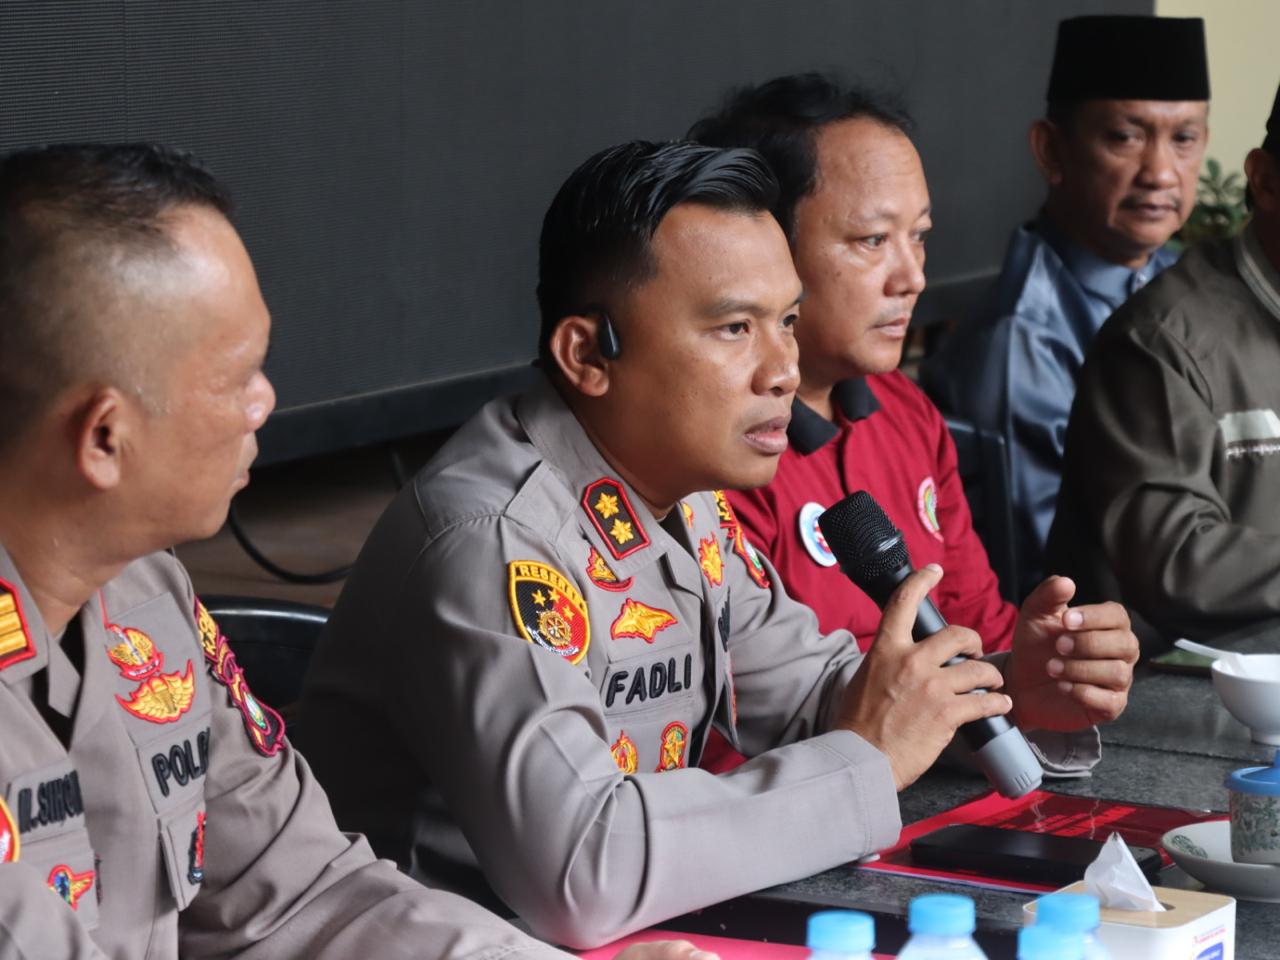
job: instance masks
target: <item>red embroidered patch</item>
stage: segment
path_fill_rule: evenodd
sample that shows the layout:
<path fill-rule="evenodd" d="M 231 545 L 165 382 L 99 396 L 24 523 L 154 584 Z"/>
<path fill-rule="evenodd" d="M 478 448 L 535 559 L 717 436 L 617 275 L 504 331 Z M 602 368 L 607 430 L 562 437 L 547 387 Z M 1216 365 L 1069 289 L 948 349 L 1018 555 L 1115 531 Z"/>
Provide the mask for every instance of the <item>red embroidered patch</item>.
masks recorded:
<path fill-rule="evenodd" d="M 107 655 L 127 680 L 140 682 L 138 687 L 126 698 L 116 694 L 116 700 L 127 712 L 140 719 L 159 724 L 175 722 L 190 709 L 194 701 L 195 686 L 192 660 L 187 660 L 185 673 L 162 673 L 164 655 L 145 632 L 131 627 L 122 627 L 113 623 L 106 623 L 107 629 L 119 642 L 107 649 Z"/>
<path fill-rule="evenodd" d="M 92 886 L 94 879 L 94 872 L 90 870 L 82 873 L 74 873 L 66 864 L 60 864 L 53 867 L 48 877 L 48 886 L 74 910 L 78 908 L 78 903 L 81 898 Z"/>
<path fill-rule="evenodd" d="M 736 516 L 723 490 L 713 490 L 712 494 L 716 504 L 717 514 L 721 527 L 727 527 L 737 523 Z"/>
<path fill-rule="evenodd" d="M 191 835 L 189 850 L 189 860 L 188 879 L 191 884 L 196 885 L 203 883 L 204 848 L 206 815 L 205 811 L 198 811 L 196 815 L 196 823 Z"/>
<path fill-rule="evenodd" d="M 227 688 L 232 702 L 241 712 L 248 737 L 255 750 L 264 756 L 274 756 L 284 745 L 285 724 L 279 714 L 253 697 L 226 638 L 202 603 L 197 599 L 195 603 L 195 618 L 210 675 Z"/>
<path fill-rule="evenodd" d="M 0 863 L 13 862 L 18 862 L 21 847 L 20 832 L 10 810 L 3 797 L 0 797 Z"/>
<path fill-rule="evenodd" d="M 628 598 L 624 601 L 618 616 L 612 624 L 610 630 L 613 639 L 630 638 L 640 638 L 651 644 L 656 634 L 678 622 L 676 617 L 667 611 Z"/>
<path fill-rule="evenodd" d="M 752 580 L 760 587 L 766 589 L 770 588 L 770 582 L 765 568 L 754 546 L 750 544 L 740 524 L 736 522 L 729 528 L 733 552 L 742 559 Z"/>
<path fill-rule="evenodd" d="M 33 657 L 36 651 L 26 623 L 17 591 L 10 583 L 0 579 L 0 670 Z"/>
<path fill-rule="evenodd" d="M 593 546 L 589 546 L 589 554 L 586 569 L 587 576 L 595 585 L 607 590 L 617 592 L 625 591 L 631 587 L 634 578 L 630 577 L 625 580 L 620 581 L 614 571 L 609 567 L 604 559 Z"/>
<path fill-rule="evenodd" d="M 675 721 L 666 725 L 661 735 L 660 760 L 655 772 L 661 772 L 686 766 L 686 757 L 688 729 L 684 723 Z"/>
<path fill-rule="evenodd" d="M 723 581 L 723 560 L 718 539 L 713 535 L 699 541 L 698 554 L 699 564 L 708 581 L 714 586 L 719 586 Z"/>
<path fill-rule="evenodd" d="M 633 741 L 622 730 L 618 738 L 611 747 L 611 752 L 618 769 L 625 774 L 634 774 L 638 767 L 638 751 Z"/>
<path fill-rule="evenodd" d="M 593 525 L 600 534 L 615 559 L 622 559 L 648 546 L 650 541 L 634 510 L 624 489 L 618 481 L 608 478 L 601 478 L 588 486 L 584 491 L 581 502 Z"/>

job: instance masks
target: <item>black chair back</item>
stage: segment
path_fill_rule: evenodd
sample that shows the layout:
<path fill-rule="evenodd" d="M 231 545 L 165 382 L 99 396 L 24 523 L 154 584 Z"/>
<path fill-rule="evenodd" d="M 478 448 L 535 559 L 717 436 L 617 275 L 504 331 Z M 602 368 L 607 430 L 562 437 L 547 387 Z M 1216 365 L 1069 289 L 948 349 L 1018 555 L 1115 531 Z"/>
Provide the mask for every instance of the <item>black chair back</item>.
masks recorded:
<path fill-rule="evenodd" d="M 292 729 L 295 725 L 293 709 L 300 697 L 303 681 L 312 651 L 329 614 L 327 608 L 288 601 L 238 596 L 208 596 L 201 599 L 225 635 L 255 697 L 278 710 Z"/>
<path fill-rule="evenodd" d="M 1018 571 L 1012 511 L 1010 502 L 1008 460 L 1004 439 L 1000 435 L 979 428 L 970 422 L 947 416 L 945 421 L 956 446 L 959 472 L 969 504 L 974 526 L 987 551 L 991 565 L 999 580 L 1002 596 L 1015 603 L 1019 601 Z"/>

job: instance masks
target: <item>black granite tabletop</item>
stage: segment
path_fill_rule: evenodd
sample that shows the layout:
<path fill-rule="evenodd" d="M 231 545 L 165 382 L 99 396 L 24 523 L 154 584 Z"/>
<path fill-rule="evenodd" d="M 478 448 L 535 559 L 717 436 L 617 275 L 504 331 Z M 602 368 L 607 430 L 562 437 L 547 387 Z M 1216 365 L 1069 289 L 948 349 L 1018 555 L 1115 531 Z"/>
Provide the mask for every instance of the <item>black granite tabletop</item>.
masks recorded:
<path fill-rule="evenodd" d="M 1088 778 L 1045 781 L 1044 789 L 1065 794 L 1223 812 L 1228 808 L 1223 778 L 1235 768 L 1270 763 L 1276 749 L 1250 742 L 1248 731 L 1225 712 L 1208 677 L 1165 674 L 1142 667 L 1123 717 L 1103 730 L 1103 759 Z M 779 886 L 678 919 L 676 927 L 692 931 L 803 944 L 805 917 L 815 909 L 838 907 L 869 911 L 877 917 L 877 950 L 896 951 L 905 939 L 906 904 L 917 894 L 941 890 L 960 891 L 974 897 L 979 920 L 976 938 L 991 959 L 1014 958 L 1016 934 L 1027 895 L 949 886 L 932 881 L 860 870 L 851 864 Z M 936 768 L 899 795 L 904 825 L 950 809 L 988 791 L 984 779 L 967 771 Z M 1238 900 L 1235 956 L 1245 960 L 1280 957 L 1280 905 Z M 1173 865 L 1160 873 L 1159 885 L 1199 889 L 1201 885 Z M 1269 635 L 1258 643 L 1232 643 L 1232 648 L 1246 653 L 1275 648 L 1276 637 Z"/>

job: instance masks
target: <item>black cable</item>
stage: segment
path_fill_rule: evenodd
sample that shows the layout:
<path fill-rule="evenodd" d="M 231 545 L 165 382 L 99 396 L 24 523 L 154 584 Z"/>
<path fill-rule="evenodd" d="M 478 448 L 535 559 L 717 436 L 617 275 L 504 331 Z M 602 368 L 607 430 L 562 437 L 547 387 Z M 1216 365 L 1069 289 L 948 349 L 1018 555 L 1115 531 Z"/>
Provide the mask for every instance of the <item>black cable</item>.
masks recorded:
<path fill-rule="evenodd" d="M 312 585 L 333 583 L 345 579 L 353 568 L 349 564 L 327 571 L 316 573 L 299 573 L 285 569 L 269 559 L 254 545 L 241 525 L 235 501 L 233 498 L 228 511 L 227 523 L 236 540 L 254 562 L 278 579 L 291 583 Z"/>

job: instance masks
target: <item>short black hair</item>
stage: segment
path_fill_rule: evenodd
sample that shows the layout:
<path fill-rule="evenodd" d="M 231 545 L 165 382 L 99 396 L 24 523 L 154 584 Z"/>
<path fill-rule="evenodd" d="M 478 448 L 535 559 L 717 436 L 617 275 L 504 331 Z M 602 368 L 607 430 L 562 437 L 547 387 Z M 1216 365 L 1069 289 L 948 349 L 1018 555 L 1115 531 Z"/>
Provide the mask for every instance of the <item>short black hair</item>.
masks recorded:
<path fill-rule="evenodd" d="M 816 136 L 822 127 L 838 121 L 867 118 L 910 137 L 913 121 L 897 97 L 856 84 L 845 84 L 829 74 L 810 72 L 779 77 L 764 83 L 732 90 L 717 112 L 700 119 L 689 129 L 688 138 L 713 146 L 753 148 L 767 159 L 781 186 L 772 212 L 794 243 L 794 213 L 797 203 L 814 190 L 817 180 Z"/>
<path fill-rule="evenodd" d="M 9 358 L 6 375 L 0 379 L 0 405 L 10 422 L 23 423 L 37 415 L 64 388 L 102 356 L 94 337 L 109 343 L 112 334 L 91 329 L 100 319 L 83 315 L 67 305 L 68 280 L 97 254 L 152 254 L 173 248 L 162 221 L 176 206 L 203 205 L 229 217 L 233 205 L 225 187 L 198 161 L 185 152 L 149 143 L 70 143 L 20 149 L 0 157 L 0 355 Z"/>
<path fill-rule="evenodd" d="M 721 149 L 688 142 L 632 141 L 600 151 L 577 168 L 559 189 L 544 218 L 540 240 L 538 296 L 541 318 L 539 361 L 547 372 L 555 367 L 550 354 L 550 338 L 561 318 L 577 314 L 589 314 L 605 309 L 618 290 L 633 287 L 652 277 L 657 267 L 649 244 L 665 215 L 680 203 L 694 203 L 742 213 L 767 213 L 776 199 L 777 183 L 764 160 L 752 150 Z"/>

